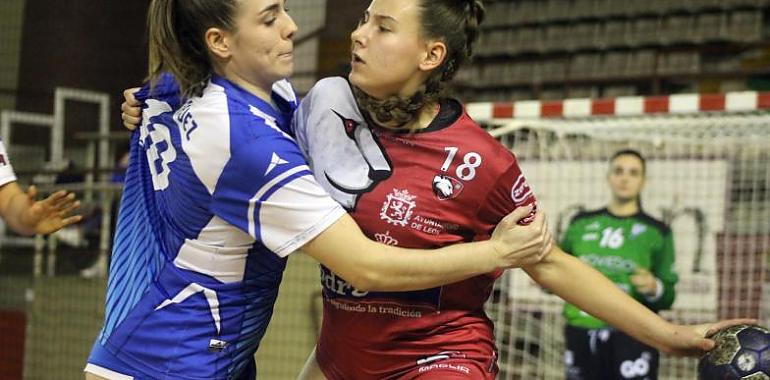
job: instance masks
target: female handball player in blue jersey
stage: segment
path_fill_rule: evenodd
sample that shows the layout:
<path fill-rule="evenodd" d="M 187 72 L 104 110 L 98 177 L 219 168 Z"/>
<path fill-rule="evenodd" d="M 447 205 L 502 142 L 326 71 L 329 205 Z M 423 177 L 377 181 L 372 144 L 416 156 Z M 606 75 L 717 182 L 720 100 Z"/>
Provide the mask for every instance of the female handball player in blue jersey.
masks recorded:
<path fill-rule="evenodd" d="M 288 254 L 300 248 L 346 279 L 347 288 L 387 291 L 423 289 L 468 278 L 500 268 L 526 265 L 540 260 L 550 239 L 541 215 L 534 227 L 515 226 L 517 221 L 529 214 L 529 208 L 510 215 L 490 240 L 449 247 L 430 252 L 397 248 L 367 240 L 348 214 L 316 182 L 289 131 L 289 120 L 298 103 L 294 91 L 284 79 L 292 73 L 294 24 L 281 0 L 154 0 L 148 13 L 150 48 L 150 86 L 137 95 L 145 104 L 143 124 L 131 140 L 131 157 L 120 212 L 107 291 L 105 323 L 87 362 L 86 379 L 225 379 L 253 377 L 253 356 L 268 325 Z M 179 80 L 179 87 L 159 77 L 167 70 Z"/>
<path fill-rule="evenodd" d="M 351 84 L 340 78 L 328 78 L 318 83 L 304 100 L 294 117 L 293 130 L 319 182 L 348 211 L 369 236 L 388 244 L 407 247 L 433 247 L 485 238 L 499 219 L 512 210 L 529 210 L 535 199 L 512 154 L 492 139 L 466 115 L 457 101 L 440 96 L 441 84 L 451 78 L 469 54 L 483 11 L 480 3 L 467 0 L 374 0 L 353 35 Z M 324 304 L 323 325 L 316 352 L 303 371 L 302 378 L 357 379 L 486 379 L 495 377 L 496 363 L 492 324 L 482 309 L 498 270 L 446 286 L 415 292 L 386 293 L 359 289 L 344 275 L 327 266 L 323 268 Z M 543 286 L 644 341 L 674 354 L 698 354 L 714 344 L 703 337 L 704 333 L 736 321 L 700 326 L 680 326 L 667 323 L 631 299 L 593 269 L 556 248 L 540 261 L 524 269 Z M 129 125 L 138 111 L 130 100 L 124 107 Z"/>

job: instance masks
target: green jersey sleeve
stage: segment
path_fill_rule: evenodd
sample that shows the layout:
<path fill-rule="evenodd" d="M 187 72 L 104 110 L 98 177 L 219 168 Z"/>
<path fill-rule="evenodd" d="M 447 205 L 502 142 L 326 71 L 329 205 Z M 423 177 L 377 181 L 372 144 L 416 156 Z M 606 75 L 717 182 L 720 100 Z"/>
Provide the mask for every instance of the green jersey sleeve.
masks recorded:
<path fill-rule="evenodd" d="M 580 228 L 578 227 L 576 222 L 576 218 L 573 218 L 570 222 L 568 227 L 563 236 L 559 245 L 562 250 L 567 253 L 571 255 L 573 250 L 574 244 L 576 237 L 579 233 Z"/>
<path fill-rule="evenodd" d="M 658 298 L 654 300 L 647 300 L 647 306 L 656 311 L 670 309 L 676 297 L 675 286 L 678 281 L 678 276 L 674 269 L 675 256 L 673 236 L 669 228 L 662 236 L 662 241 L 659 247 L 653 252 L 652 271 L 651 271 L 660 282 L 659 284 L 664 287 Z"/>

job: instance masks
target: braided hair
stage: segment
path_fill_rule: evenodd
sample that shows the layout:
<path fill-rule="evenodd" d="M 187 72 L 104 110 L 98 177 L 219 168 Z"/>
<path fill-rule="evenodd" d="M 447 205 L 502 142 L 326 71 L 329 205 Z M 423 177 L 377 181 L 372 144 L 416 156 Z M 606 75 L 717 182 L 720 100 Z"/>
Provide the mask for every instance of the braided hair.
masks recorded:
<path fill-rule="evenodd" d="M 445 89 L 445 84 L 451 80 L 462 65 L 472 56 L 474 44 L 479 34 L 479 27 L 484 18 L 485 10 L 481 0 L 417 0 L 419 4 L 419 16 L 423 38 L 441 40 L 447 45 L 447 54 L 443 63 L 431 73 L 426 81 L 415 94 L 408 97 L 392 96 L 385 99 L 377 99 L 354 87 L 353 91 L 360 108 L 366 111 L 375 123 L 389 128 L 398 129 L 416 119 L 424 106 L 438 101 Z"/>

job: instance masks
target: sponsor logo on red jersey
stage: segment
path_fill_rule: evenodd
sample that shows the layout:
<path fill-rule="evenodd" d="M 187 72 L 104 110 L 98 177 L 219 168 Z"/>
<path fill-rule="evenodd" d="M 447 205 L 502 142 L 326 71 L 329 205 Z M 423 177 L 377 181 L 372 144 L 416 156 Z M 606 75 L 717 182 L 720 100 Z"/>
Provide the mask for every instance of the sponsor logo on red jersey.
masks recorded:
<path fill-rule="evenodd" d="M 525 178 L 523 174 L 520 174 L 518 178 L 514 182 L 512 187 L 511 194 L 512 199 L 516 205 L 520 205 L 525 201 L 532 195 L 532 191 Z"/>

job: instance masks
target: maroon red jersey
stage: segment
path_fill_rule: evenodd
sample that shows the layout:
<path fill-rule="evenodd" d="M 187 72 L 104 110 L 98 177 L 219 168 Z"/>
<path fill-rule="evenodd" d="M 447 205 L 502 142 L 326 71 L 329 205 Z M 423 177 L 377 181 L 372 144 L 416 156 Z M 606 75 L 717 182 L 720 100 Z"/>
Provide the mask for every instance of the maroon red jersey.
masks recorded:
<path fill-rule="evenodd" d="M 294 131 L 319 181 L 336 200 L 345 206 L 362 229 L 370 238 L 385 244 L 414 248 L 434 248 L 456 243 L 487 239 L 498 222 L 514 209 L 536 201 L 512 153 L 476 124 L 457 101 L 448 99 L 441 102 L 438 115 L 428 128 L 412 134 L 369 127 L 356 106 L 348 84 L 343 78 L 329 78 L 319 82 L 304 100 L 296 117 Z M 500 272 L 491 273 L 441 287 L 412 292 L 361 292 L 323 266 L 321 270 L 324 302 L 324 318 L 317 350 L 317 359 L 326 376 L 332 379 L 375 379 L 398 378 L 407 373 L 433 368 L 444 359 L 454 358 L 469 359 L 485 368 L 491 376 L 496 372 L 493 326 L 483 307 Z"/>

